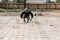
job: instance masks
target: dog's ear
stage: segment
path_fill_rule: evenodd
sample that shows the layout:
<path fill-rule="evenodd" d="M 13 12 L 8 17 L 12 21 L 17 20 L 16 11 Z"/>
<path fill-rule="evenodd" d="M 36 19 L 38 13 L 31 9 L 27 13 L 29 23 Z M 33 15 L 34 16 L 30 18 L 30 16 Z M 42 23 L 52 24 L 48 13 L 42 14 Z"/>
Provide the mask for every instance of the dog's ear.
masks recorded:
<path fill-rule="evenodd" d="M 36 17 L 36 12 L 35 15 Z"/>

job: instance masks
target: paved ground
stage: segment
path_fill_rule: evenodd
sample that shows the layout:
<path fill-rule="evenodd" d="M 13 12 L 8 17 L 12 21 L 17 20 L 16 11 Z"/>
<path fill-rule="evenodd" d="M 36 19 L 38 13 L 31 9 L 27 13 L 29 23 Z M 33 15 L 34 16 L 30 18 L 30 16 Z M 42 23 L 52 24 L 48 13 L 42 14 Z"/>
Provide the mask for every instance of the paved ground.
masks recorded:
<path fill-rule="evenodd" d="M 60 40 L 60 17 L 49 17 L 39 16 L 41 17 L 38 16 L 33 18 L 33 20 L 29 23 L 25 23 L 22 21 L 23 20 L 18 17 L 20 16 L 0 16 L 0 40 Z"/>

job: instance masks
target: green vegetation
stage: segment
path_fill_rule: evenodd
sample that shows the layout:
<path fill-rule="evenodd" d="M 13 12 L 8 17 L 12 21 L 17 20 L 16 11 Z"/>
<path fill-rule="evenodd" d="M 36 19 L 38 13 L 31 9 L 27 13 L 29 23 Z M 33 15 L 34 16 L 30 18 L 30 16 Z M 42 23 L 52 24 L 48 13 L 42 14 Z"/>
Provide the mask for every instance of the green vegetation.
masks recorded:
<path fill-rule="evenodd" d="M 25 1 L 23 0 L 17 0 L 17 3 L 21 3 Z"/>
<path fill-rule="evenodd" d="M 21 3 L 25 1 L 23 0 L 14 0 L 11 2 L 16 3 Z M 4 3 L 10 2 L 10 0 L 2 0 L 3 4 Z"/>
<path fill-rule="evenodd" d="M 56 0 L 58 1 L 56 2 L 60 4 L 60 0 Z"/>
<path fill-rule="evenodd" d="M 2 0 L 2 2 L 7 3 L 9 1 L 7 0 Z"/>

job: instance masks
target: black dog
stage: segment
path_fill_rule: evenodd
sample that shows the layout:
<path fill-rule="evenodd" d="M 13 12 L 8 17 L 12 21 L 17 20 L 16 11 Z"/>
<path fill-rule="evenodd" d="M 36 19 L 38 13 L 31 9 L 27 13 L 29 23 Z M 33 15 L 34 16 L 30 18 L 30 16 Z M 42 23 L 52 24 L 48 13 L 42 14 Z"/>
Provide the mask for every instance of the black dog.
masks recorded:
<path fill-rule="evenodd" d="M 30 15 L 31 17 L 31 21 L 33 17 L 33 13 L 28 9 L 24 9 L 26 10 L 22 12 L 20 16 L 20 17 L 24 19 L 24 23 L 25 22 L 27 21 L 25 20 L 26 18 L 28 23 L 30 19 Z"/>

